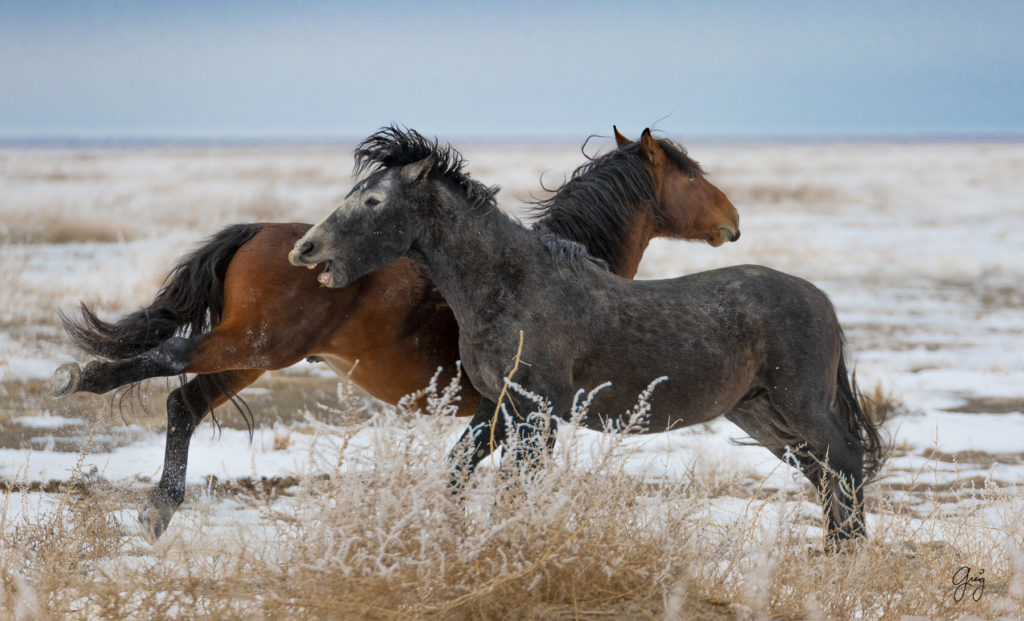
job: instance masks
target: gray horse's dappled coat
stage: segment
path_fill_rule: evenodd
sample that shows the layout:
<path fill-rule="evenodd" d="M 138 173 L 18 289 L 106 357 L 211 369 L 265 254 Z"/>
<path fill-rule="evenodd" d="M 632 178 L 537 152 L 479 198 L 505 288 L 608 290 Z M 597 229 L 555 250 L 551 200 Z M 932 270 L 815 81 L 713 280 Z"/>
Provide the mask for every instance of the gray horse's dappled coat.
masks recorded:
<path fill-rule="evenodd" d="M 814 486 L 824 490 L 831 536 L 843 538 L 863 534 L 862 484 L 875 465 L 879 449 L 878 433 L 860 407 L 843 362 L 843 334 L 827 295 L 807 281 L 759 265 L 732 267 L 666 280 L 632 281 L 616 276 L 575 247 L 525 229 L 504 215 L 494 203 L 495 190 L 473 181 L 462 170 L 462 159 L 448 146 L 416 161 L 403 161 L 400 151 L 387 151 L 392 127 L 368 139 L 357 153 L 359 165 L 374 170 L 356 185 L 340 206 L 298 241 L 289 258 L 296 264 L 327 263 L 326 285 L 340 286 L 399 257 L 408 255 L 422 262 L 458 318 L 463 366 L 484 399 L 466 436 L 475 442 L 468 469 L 485 453 L 486 433 L 523 332 L 522 361 L 514 381 L 550 400 L 555 415 L 566 416 L 577 391 L 613 382 L 596 396 L 587 425 L 602 430 L 604 420 L 625 415 L 654 378 L 668 376 L 654 389 L 649 430 L 660 431 L 696 424 L 724 415 L 781 458 L 790 449 Z M 519 413 L 529 412 L 534 406 L 518 395 L 508 395 Z"/>

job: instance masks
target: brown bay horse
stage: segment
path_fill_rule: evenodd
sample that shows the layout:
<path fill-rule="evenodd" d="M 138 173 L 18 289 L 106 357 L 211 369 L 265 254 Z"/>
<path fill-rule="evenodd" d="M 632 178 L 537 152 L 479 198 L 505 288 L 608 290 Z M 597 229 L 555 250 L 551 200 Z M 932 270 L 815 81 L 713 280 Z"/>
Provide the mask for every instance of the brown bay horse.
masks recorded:
<path fill-rule="evenodd" d="M 79 391 L 102 393 L 152 377 L 194 375 L 167 397 L 167 432 L 163 474 L 139 517 L 154 537 L 160 536 L 184 498 L 189 440 L 206 413 L 231 399 L 267 371 L 284 368 L 314 355 L 379 399 L 391 403 L 423 387 L 441 367 L 441 383 L 452 378 L 458 358 L 458 327 L 454 315 L 420 264 L 406 257 L 373 271 L 338 290 L 321 286 L 322 269 L 308 270 L 289 265 L 287 254 L 312 225 L 297 223 L 261 223 L 228 226 L 178 262 L 152 304 L 113 322 L 105 322 L 83 304 L 81 318 L 63 317 L 66 331 L 80 348 L 104 360 L 63 364 L 53 375 L 53 394 L 59 398 Z M 614 130 L 618 148 L 584 163 L 552 197 L 537 204 L 535 230 L 581 244 L 619 276 L 633 277 L 649 241 L 656 236 L 697 240 L 716 246 L 739 237 L 738 213 L 725 195 L 707 180 L 699 166 L 675 145 L 644 130 L 639 147 Z M 480 402 L 480 394 L 464 381 L 459 415 L 473 415 Z M 251 412 L 239 405 L 251 428 Z"/>

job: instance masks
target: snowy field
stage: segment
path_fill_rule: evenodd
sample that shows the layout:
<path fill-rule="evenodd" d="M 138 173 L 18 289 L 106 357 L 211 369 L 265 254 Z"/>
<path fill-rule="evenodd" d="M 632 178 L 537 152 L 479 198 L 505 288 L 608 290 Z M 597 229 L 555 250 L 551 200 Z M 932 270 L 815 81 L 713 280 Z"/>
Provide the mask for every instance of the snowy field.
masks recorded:
<path fill-rule="evenodd" d="M 868 490 L 870 524 L 875 531 L 882 519 L 873 508 L 892 501 L 920 528 L 913 537 L 923 542 L 956 538 L 926 526 L 933 517 L 963 511 L 964 489 L 979 489 L 979 527 L 1001 533 L 1002 541 L 1021 541 L 1017 516 L 1007 514 L 1024 487 L 1024 244 L 1024 143 L 688 144 L 687 148 L 740 211 L 742 239 L 719 248 L 665 240 L 652 242 L 637 277 L 659 278 L 741 263 L 759 263 L 809 279 L 830 294 L 845 330 L 859 386 L 898 405 L 883 429 L 895 448 L 878 484 Z M 61 362 L 85 360 L 60 332 L 57 311 L 87 300 L 109 318 L 149 303 L 172 263 L 195 243 L 230 223 L 248 221 L 318 221 L 350 188 L 350 147 L 302 147 L 0 150 L 0 481 L 45 491 L 7 495 L 2 526 L 11 530 L 60 504 L 59 483 L 74 476 L 129 492 L 143 490 L 159 476 L 163 451 L 162 405 L 167 385 L 153 380 L 142 392 L 143 405 L 120 409 L 108 397 L 74 396 L 57 403 L 46 396 L 48 377 Z M 187 481 L 194 489 L 164 539 L 197 537 L 205 524 L 207 539 L 259 509 L 218 490 L 231 481 L 306 481 L 369 467 L 394 416 L 386 411 L 350 436 L 339 397 L 353 390 L 316 365 L 303 364 L 265 379 L 243 393 L 256 412 L 257 427 L 251 442 L 239 416 L 224 408 L 220 434 L 205 422 L 193 440 Z M 725 477 L 704 518 L 723 525 L 748 510 L 751 493 L 789 489 L 786 499 L 766 503 L 758 519 L 772 521 L 793 510 L 812 526 L 819 513 L 809 488 L 763 449 L 732 445 L 743 433 L 723 419 L 698 428 L 624 440 L 613 451 L 623 460 L 623 471 L 651 483 L 677 482 L 688 477 Z M 582 160 L 578 145 L 460 144 L 474 178 L 503 186 L 499 198 L 505 209 L 520 214 L 526 200 L 545 195 L 540 183 L 553 188 Z M 565 441 L 575 452 L 560 459 L 583 469 L 601 459 L 607 440 L 581 430 Z M 462 421 L 432 421 L 438 460 L 462 430 Z M 284 485 L 272 511 L 285 511 L 294 498 Z M 117 514 L 125 528 L 134 528 L 130 503 Z M 991 573 L 991 583 L 1018 585 Z M 146 555 L 141 538 L 134 554 Z M 369 414 L 385 408 L 370 403 Z"/>

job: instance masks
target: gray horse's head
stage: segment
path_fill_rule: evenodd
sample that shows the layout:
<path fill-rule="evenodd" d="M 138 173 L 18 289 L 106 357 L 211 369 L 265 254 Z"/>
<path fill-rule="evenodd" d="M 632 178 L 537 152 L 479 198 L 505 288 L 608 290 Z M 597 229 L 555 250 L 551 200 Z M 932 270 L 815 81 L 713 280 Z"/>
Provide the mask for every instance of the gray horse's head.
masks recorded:
<path fill-rule="evenodd" d="M 408 192 L 426 180 L 436 161 L 432 155 L 419 161 L 402 166 L 379 170 L 355 186 L 339 206 L 297 240 L 287 259 L 294 265 L 311 267 L 321 263 L 327 264 L 319 277 L 320 284 L 334 288 L 343 287 L 360 277 L 393 261 L 409 252 L 416 236 L 416 228 Z"/>

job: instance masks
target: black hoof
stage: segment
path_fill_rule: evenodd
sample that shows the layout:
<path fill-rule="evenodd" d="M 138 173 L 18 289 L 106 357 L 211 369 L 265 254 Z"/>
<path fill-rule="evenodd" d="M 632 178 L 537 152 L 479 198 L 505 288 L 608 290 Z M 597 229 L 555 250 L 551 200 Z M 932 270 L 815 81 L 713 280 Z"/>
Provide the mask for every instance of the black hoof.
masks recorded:
<path fill-rule="evenodd" d="M 176 510 L 177 506 L 163 491 L 158 488 L 151 493 L 147 503 L 140 509 L 138 519 L 143 529 L 143 533 L 151 542 L 155 542 L 166 530 Z"/>
<path fill-rule="evenodd" d="M 61 398 L 76 391 L 80 382 L 81 372 L 79 365 L 76 363 L 67 363 L 57 368 L 51 379 L 51 393 L 54 398 Z"/>

